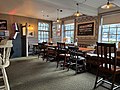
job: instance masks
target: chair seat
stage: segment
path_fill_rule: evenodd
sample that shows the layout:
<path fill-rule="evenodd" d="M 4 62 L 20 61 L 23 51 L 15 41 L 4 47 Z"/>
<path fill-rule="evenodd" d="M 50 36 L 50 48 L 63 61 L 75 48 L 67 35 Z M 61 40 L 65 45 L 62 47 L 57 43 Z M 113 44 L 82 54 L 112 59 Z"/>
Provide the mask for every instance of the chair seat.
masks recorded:
<path fill-rule="evenodd" d="M 51 54 L 55 54 L 56 52 L 52 50 L 50 50 L 46 53 Z"/>
<path fill-rule="evenodd" d="M 108 64 L 106 69 L 105 65 L 102 66 L 104 66 L 103 68 L 100 64 L 99 69 L 105 72 L 113 73 L 114 71 L 114 67 L 115 66 L 111 65 L 111 70 L 107 68 L 110 66 Z M 120 74 L 120 67 L 118 66 L 116 66 L 116 71 L 115 69 L 116 74 L 118 71 Z"/>
<path fill-rule="evenodd" d="M 120 60 L 120 56 L 116 56 L 116 59 Z"/>

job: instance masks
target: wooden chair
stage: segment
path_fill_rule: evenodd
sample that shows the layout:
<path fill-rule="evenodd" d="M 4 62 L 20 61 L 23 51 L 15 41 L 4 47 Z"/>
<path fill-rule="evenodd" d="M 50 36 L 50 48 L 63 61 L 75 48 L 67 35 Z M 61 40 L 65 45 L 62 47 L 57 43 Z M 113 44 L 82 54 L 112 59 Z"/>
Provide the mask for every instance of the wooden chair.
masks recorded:
<path fill-rule="evenodd" d="M 75 65 L 75 73 L 76 71 L 75 75 L 76 74 L 79 72 L 85 71 L 86 70 L 86 66 L 85 59 L 82 54 L 84 54 L 78 50 L 79 48 L 74 46 L 70 46 L 68 47 L 70 55 L 69 62 L 70 63 L 68 69 L 69 71 L 69 67 Z"/>
<path fill-rule="evenodd" d="M 90 53 L 92 52 L 88 52 L 86 55 L 86 65 L 87 71 L 92 71 L 93 70 L 92 74 L 93 72 L 94 74 L 97 68 L 95 67 L 98 67 L 97 56 L 97 51 L 96 53 L 97 46 L 95 46 L 94 49 L 95 49 L 94 52 Z"/>
<path fill-rule="evenodd" d="M 43 52 L 42 50 L 43 54 L 43 58 L 42 56 L 43 60 L 46 59 L 47 59 L 47 45 L 46 47 L 47 42 L 42 42 L 43 46 L 42 44 L 42 48 Z"/>
<path fill-rule="evenodd" d="M 120 74 L 120 67 L 116 66 L 117 62 L 116 55 L 116 44 L 114 43 L 115 44 L 105 43 L 98 43 L 97 41 L 97 57 L 98 67 L 96 77 L 94 88 L 94 89 L 100 85 L 107 88 L 111 90 L 114 90 L 120 87 L 118 86 L 115 84 L 114 85 L 115 81 L 116 74 Z M 111 81 L 111 83 L 107 81 L 106 82 L 106 77 L 107 79 L 110 75 L 112 76 Z M 111 88 L 109 88 L 103 85 L 103 83 L 106 83 L 111 85 Z M 102 78 L 98 80 L 98 76 L 101 76 Z"/>
<path fill-rule="evenodd" d="M 52 60 L 56 61 L 56 54 L 57 56 L 56 51 L 56 47 L 54 46 L 49 46 L 51 47 L 47 47 L 47 61 L 50 60 L 51 61 Z"/>
<path fill-rule="evenodd" d="M 59 62 L 62 61 L 64 62 L 62 62 L 63 66 L 63 70 L 65 67 L 67 59 L 69 59 L 70 54 L 69 56 L 67 49 L 65 47 L 65 43 L 57 42 L 57 67 L 58 69 Z"/>
<path fill-rule="evenodd" d="M 58 50 L 63 49 L 65 49 L 65 43 L 59 42 L 57 42 L 57 44 Z"/>
<path fill-rule="evenodd" d="M 0 90 L 10 90 L 9 84 L 8 81 L 7 74 L 5 68 L 9 66 L 10 62 L 9 60 L 11 49 L 13 45 L 12 44 L 12 40 L 8 40 L 6 43 L 6 44 L 1 45 L 1 42 L 0 45 L 0 68 L 2 72 L 2 76 L 0 76 L 0 79 L 3 79 L 4 83 L 3 84 L 5 85 L 0 86 Z"/>
<path fill-rule="evenodd" d="M 43 56 L 44 51 L 43 47 L 43 43 L 38 43 L 38 58 L 39 58 L 41 54 Z"/>

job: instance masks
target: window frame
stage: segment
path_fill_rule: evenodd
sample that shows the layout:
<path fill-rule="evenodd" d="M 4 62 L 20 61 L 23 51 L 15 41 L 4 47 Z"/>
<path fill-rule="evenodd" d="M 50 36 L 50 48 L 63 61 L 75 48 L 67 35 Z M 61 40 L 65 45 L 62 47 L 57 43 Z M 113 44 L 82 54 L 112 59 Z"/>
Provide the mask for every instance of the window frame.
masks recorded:
<path fill-rule="evenodd" d="M 44 42 L 48 42 L 49 41 L 50 33 L 50 23 L 44 22 L 40 22 L 39 20 L 38 25 L 38 41 L 39 43 Z M 46 38 L 46 33 L 48 33 L 48 36 Z"/>
<path fill-rule="evenodd" d="M 70 43 L 71 42 L 74 43 L 74 39 L 75 31 L 74 30 L 75 26 L 74 22 L 72 23 L 68 23 L 64 24 L 64 37 L 65 39 L 68 34 L 70 37 L 73 37 L 72 41 L 71 39 L 70 42 L 67 42 Z M 72 33 L 73 31 L 73 35 Z M 66 28 L 67 28 L 67 29 L 66 30 Z M 67 32 L 68 32 L 68 33 L 67 34 Z"/>
<path fill-rule="evenodd" d="M 120 37 L 120 33 L 118 33 L 118 30 L 120 32 L 120 23 L 116 23 L 114 24 L 109 24 L 102 25 L 102 29 L 101 32 L 102 30 L 101 35 L 101 42 L 109 42 L 110 44 L 110 42 L 114 43 L 118 43 L 120 40 L 120 39 L 117 38 Z M 112 35 L 116 37 L 115 40 L 116 41 L 111 41 L 110 38 L 111 40 L 110 36 L 112 36 Z M 104 41 L 103 38 L 104 35 L 108 35 L 108 40 Z M 111 29 L 115 29 L 116 30 L 115 33 L 111 34 L 110 31 Z M 108 33 L 107 31 L 106 34 L 103 34 L 104 29 L 108 29 Z M 107 26 L 108 25 L 108 27 L 106 28 L 103 27 L 106 25 Z M 115 25 L 117 26 L 112 27 L 110 26 Z"/>

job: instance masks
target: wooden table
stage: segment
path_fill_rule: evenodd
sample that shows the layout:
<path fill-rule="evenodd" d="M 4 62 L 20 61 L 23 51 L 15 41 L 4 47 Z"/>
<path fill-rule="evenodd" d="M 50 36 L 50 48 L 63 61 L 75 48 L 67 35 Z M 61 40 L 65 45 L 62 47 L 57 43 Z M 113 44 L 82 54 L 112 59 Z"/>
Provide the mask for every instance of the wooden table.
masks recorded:
<path fill-rule="evenodd" d="M 96 49 L 91 48 L 87 48 L 79 47 L 79 50 L 83 52 L 95 51 L 94 50 Z"/>
<path fill-rule="evenodd" d="M 44 44 L 48 47 L 57 47 L 57 44 Z"/>

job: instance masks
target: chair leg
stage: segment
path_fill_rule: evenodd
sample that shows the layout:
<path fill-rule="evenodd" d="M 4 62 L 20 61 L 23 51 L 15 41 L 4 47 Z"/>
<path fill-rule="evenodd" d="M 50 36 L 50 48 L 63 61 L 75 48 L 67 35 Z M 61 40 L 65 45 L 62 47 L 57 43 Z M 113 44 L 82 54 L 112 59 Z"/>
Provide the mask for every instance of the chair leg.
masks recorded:
<path fill-rule="evenodd" d="M 47 53 L 47 57 L 46 62 L 47 62 L 49 57 Z"/>
<path fill-rule="evenodd" d="M 68 68 L 68 72 L 71 64 L 69 61 Z"/>
<path fill-rule="evenodd" d="M 86 63 L 87 62 L 83 61 L 83 65 L 85 72 L 86 70 Z"/>
<path fill-rule="evenodd" d="M 95 82 L 94 89 L 96 88 L 98 79 L 99 71 L 98 69 L 97 71 L 96 78 Z"/>
<path fill-rule="evenodd" d="M 76 61 L 76 70 L 75 74 L 77 74 L 78 70 L 77 59 Z"/>
<path fill-rule="evenodd" d="M 38 52 L 38 57 L 39 59 L 40 55 Z"/>
<path fill-rule="evenodd" d="M 57 62 L 57 67 L 55 68 L 58 68 L 59 62 L 58 60 Z"/>
<path fill-rule="evenodd" d="M 3 79 L 4 81 L 5 86 L 5 90 L 10 90 L 10 89 L 7 76 L 5 68 L 2 68 Z"/>
<path fill-rule="evenodd" d="M 63 71 L 65 68 L 66 60 L 66 56 L 65 56 L 63 64 Z"/>
<path fill-rule="evenodd" d="M 111 90 L 113 90 L 115 81 L 115 76 L 117 75 L 113 74 L 112 77 L 112 81 Z"/>
<path fill-rule="evenodd" d="M 68 65 L 68 70 L 69 72 L 70 65 Z"/>

